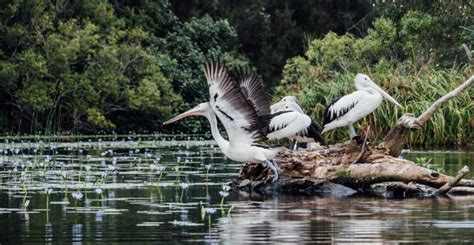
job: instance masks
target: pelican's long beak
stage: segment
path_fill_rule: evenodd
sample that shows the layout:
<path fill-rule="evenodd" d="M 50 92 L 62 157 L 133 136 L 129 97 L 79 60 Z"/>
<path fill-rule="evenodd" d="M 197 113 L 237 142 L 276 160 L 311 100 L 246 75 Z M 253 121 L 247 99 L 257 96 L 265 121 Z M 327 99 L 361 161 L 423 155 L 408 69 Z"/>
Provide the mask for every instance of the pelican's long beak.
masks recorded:
<path fill-rule="evenodd" d="M 177 121 L 186 117 L 193 116 L 204 115 L 204 113 L 198 106 L 191 109 L 170 119 L 164 122 L 163 125 L 166 125 Z"/>
<path fill-rule="evenodd" d="M 391 96 L 376 84 L 372 81 L 371 82 L 371 87 L 372 87 L 380 93 L 386 99 L 397 106 L 397 107 L 401 107 L 401 105 Z"/>
<path fill-rule="evenodd" d="M 281 101 L 278 102 L 272 105 L 271 104 L 270 110 L 271 108 L 271 113 L 274 113 L 280 111 L 285 106 L 286 102 L 281 100 Z"/>

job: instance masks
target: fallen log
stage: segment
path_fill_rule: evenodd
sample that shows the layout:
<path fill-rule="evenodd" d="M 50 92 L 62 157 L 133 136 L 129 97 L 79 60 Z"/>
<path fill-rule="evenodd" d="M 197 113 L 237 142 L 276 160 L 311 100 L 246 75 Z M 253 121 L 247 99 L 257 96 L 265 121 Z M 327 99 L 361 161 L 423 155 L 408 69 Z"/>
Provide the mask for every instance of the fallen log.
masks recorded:
<path fill-rule="evenodd" d="M 327 146 L 318 145 L 312 148 L 295 151 L 287 150 L 282 150 L 276 158 L 280 165 L 282 173 L 278 181 L 272 182 L 273 172 L 259 163 L 247 163 L 242 167 L 236 187 L 243 190 L 266 192 L 270 190 L 294 194 L 298 193 L 302 194 L 323 195 L 334 192 L 336 196 L 349 196 L 357 193 L 364 194 L 371 194 L 375 193 L 373 186 L 382 183 L 386 191 L 391 193 L 390 197 L 432 196 L 461 194 L 468 195 L 474 194 L 474 180 L 462 179 L 468 174 L 469 170 L 467 166 L 461 169 L 456 177 L 449 176 L 432 170 L 408 160 L 399 157 L 407 136 L 410 131 L 422 129 L 423 126 L 442 105 L 472 85 L 474 81 L 474 75 L 460 86 L 438 100 L 417 118 L 410 114 L 403 115 L 385 137 L 382 143 L 376 146 L 364 143 L 360 145 L 353 141 L 349 141 Z"/>
<path fill-rule="evenodd" d="M 448 176 L 429 169 L 407 160 L 390 156 L 386 149 L 377 147 L 368 147 L 361 158 L 362 163 L 352 164 L 353 160 L 359 156 L 359 146 L 351 140 L 344 143 L 326 147 L 322 146 L 310 149 L 302 149 L 297 151 L 285 150 L 278 155 L 276 160 L 280 163 L 282 174 L 278 182 L 272 183 L 272 171 L 257 163 L 246 163 L 240 173 L 239 188 L 244 189 L 248 188 L 258 191 L 264 191 L 272 187 L 272 190 L 280 190 L 289 194 L 290 189 L 294 193 L 318 194 L 319 187 L 326 183 L 338 184 L 352 189 L 360 193 L 371 193 L 371 185 L 388 182 L 415 183 L 439 189 L 436 195 L 446 194 L 454 186 L 467 188 L 471 188 L 474 194 L 474 180 L 462 180 L 469 171 L 466 165 L 457 177 Z M 394 186 L 389 186 L 387 190 L 393 190 Z M 426 194 L 420 192 L 420 196 Z M 405 184 L 400 186 L 407 187 Z"/>
<path fill-rule="evenodd" d="M 416 184 L 413 181 L 407 184 L 400 182 L 390 182 L 386 183 L 376 184 L 371 187 L 371 189 L 376 196 L 393 199 L 398 199 L 414 197 L 430 197 L 434 196 L 436 189 L 424 185 Z"/>

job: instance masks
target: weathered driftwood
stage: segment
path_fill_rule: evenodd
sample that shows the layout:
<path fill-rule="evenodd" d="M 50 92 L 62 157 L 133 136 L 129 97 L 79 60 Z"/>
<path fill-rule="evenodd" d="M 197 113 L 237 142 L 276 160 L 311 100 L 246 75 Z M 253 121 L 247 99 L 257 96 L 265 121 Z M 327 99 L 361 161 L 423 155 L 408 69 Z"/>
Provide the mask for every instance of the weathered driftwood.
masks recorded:
<path fill-rule="evenodd" d="M 337 196 L 341 196 L 340 192 L 347 193 L 351 195 L 356 192 L 365 193 L 372 193 L 371 186 L 378 183 L 395 182 L 401 183 L 391 183 L 386 186 L 387 191 L 411 191 L 420 195 L 425 195 L 426 191 L 414 190 L 414 184 L 409 185 L 403 184 L 411 182 L 428 186 L 439 190 L 432 194 L 443 195 L 455 186 L 464 187 L 464 192 L 471 188 L 474 194 L 474 180 L 461 180 L 469 171 L 466 165 L 457 177 L 448 176 L 418 165 L 407 160 L 390 156 L 385 148 L 377 147 L 367 147 L 358 163 L 354 164 L 352 162 L 359 157 L 361 146 L 351 141 L 327 147 L 323 146 L 309 149 L 303 149 L 296 151 L 284 150 L 277 157 L 283 173 L 277 182 L 272 183 L 272 172 L 261 164 L 248 163 L 241 169 L 239 187 L 243 189 L 250 189 L 260 191 L 264 191 L 269 189 L 289 193 L 320 194 L 328 189 L 322 190 L 323 185 L 329 183 L 338 184 L 355 191 L 349 191 L 340 186 L 333 186 Z"/>
<path fill-rule="evenodd" d="M 279 163 L 282 170 L 282 175 L 278 181 L 272 183 L 272 171 L 257 163 L 247 163 L 241 170 L 237 188 L 264 192 L 269 190 L 292 193 L 344 196 L 353 195 L 357 193 L 374 194 L 380 193 L 380 187 L 384 190 L 382 195 L 388 197 L 432 196 L 450 194 L 474 194 L 474 180 L 462 179 L 470 172 L 467 166 L 461 169 L 456 177 L 445 175 L 434 171 L 399 157 L 409 131 L 421 129 L 424 125 L 441 106 L 474 83 L 474 75 L 457 88 L 438 100 L 420 116 L 416 118 L 410 114 L 403 115 L 389 132 L 382 143 L 377 146 L 368 146 L 365 142 L 360 145 L 353 141 L 349 141 L 327 146 L 317 146 L 313 148 L 295 151 L 287 150 L 280 152 L 276 159 Z M 379 184 L 376 188 L 374 184 Z"/>
<path fill-rule="evenodd" d="M 447 193 L 454 187 L 458 184 L 460 180 L 466 176 L 469 172 L 469 168 L 466 166 L 465 166 L 460 170 L 459 170 L 457 175 L 449 180 L 442 186 L 440 187 L 436 193 L 438 195 L 443 195 Z"/>

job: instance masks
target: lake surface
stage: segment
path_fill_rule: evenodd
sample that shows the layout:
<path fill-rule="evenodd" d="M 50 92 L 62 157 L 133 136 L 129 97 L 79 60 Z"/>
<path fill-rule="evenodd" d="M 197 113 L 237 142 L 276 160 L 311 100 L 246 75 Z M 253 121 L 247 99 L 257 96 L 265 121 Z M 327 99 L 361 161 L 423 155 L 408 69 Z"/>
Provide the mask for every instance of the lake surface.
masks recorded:
<path fill-rule="evenodd" d="M 213 142 L 194 137 L 168 138 L 137 138 L 129 137 L 77 142 L 45 143 L 38 140 L 34 143 L 22 143 L 18 140 L 0 144 L 0 244 L 34 243 L 98 243 L 102 242 L 125 243 L 135 242 L 146 243 L 224 243 L 228 244 L 259 243 L 303 243 L 307 242 L 340 243 L 430 242 L 435 241 L 456 243 L 465 242 L 474 242 L 474 198 L 417 198 L 402 200 L 390 200 L 358 197 L 348 198 L 327 198 L 277 195 L 271 196 L 260 196 L 256 193 L 234 192 L 227 193 L 223 185 L 237 178 L 240 165 L 225 159 Z M 404 157 L 421 163 L 433 159 L 429 167 L 452 175 L 465 164 L 474 170 L 474 153 L 455 151 L 410 151 Z"/>

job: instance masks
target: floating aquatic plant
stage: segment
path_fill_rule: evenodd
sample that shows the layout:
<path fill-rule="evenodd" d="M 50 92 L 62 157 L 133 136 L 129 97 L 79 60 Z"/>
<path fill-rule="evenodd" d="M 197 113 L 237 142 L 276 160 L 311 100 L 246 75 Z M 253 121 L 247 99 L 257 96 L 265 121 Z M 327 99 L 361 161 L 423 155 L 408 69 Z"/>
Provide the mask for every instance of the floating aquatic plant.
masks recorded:
<path fill-rule="evenodd" d="M 45 189 L 46 199 L 46 216 L 47 222 L 45 223 L 49 223 L 49 197 L 53 190 L 51 188 L 47 188 Z"/>
<path fill-rule="evenodd" d="M 181 203 L 183 198 L 184 192 L 184 190 L 188 188 L 189 188 L 189 183 L 185 182 L 181 182 L 179 185 L 181 188 L 181 192 L 180 199 Z"/>
<path fill-rule="evenodd" d="M 25 170 L 21 172 L 21 175 L 20 180 L 22 184 L 23 192 L 24 190 L 23 205 L 24 207 L 29 205 L 26 204 L 29 203 L 29 200 L 27 200 L 28 189 L 26 185 L 27 178 L 27 174 L 26 173 L 27 169 L 25 169 Z"/>
<path fill-rule="evenodd" d="M 45 189 L 46 199 L 46 210 L 49 210 L 49 197 L 53 190 L 51 188 L 47 188 Z"/>
<path fill-rule="evenodd" d="M 234 208 L 234 205 L 230 205 L 232 206 L 228 209 L 227 216 L 230 217 L 231 217 L 231 212 Z"/>
<path fill-rule="evenodd" d="M 222 185 L 222 191 L 219 191 L 219 195 L 223 198 L 221 198 L 221 202 L 220 203 L 221 207 L 223 207 L 224 201 L 224 200 L 228 195 L 229 197 L 230 186 L 226 185 Z"/>
<path fill-rule="evenodd" d="M 160 182 L 164 173 L 166 169 L 166 167 L 160 167 L 158 171 L 159 173 L 158 184 Z"/>
<path fill-rule="evenodd" d="M 103 191 L 101 188 L 96 188 L 95 191 L 96 194 L 101 195 L 102 195 Z"/>
<path fill-rule="evenodd" d="M 207 164 L 206 166 L 205 164 L 206 172 L 206 179 L 208 179 L 209 172 L 212 166 L 211 164 Z"/>
<path fill-rule="evenodd" d="M 107 165 L 107 171 L 112 172 L 112 173 L 116 171 L 117 169 L 118 168 L 113 165 Z"/>
<path fill-rule="evenodd" d="M 179 182 L 181 171 L 181 169 L 179 165 L 178 165 L 173 168 L 176 173 L 176 179 L 174 184 L 178 184 Z"/>
<path fill-rule="evenodd" d="M 222 197 L 221 200 L 220 205 L 223 206 L 225 198 L 229 195 L 229 193 L 224 191 L 219 191 L 219 195 Z"/>
<path fill-rule="evenodd" d="M 215 208 L 209 207 L 205 207 L 205 208 L 203 207 L 205 213 L 206 215 L 207 213 L 208 219 L 208 228 L 210 231 L 211 227 L 211 215 L 215 213 L 218 210 Z"/>
<path fill-rule="evenodd" d="M 67 171 L 62 171 L 61 174 L 62 178 L 64 182 L 64 197 L 67 198 L 68 190 L 68 182 L 67 184 L 68 179 L 68 175 Z"/>
<path fill-rule="evenodd" d="M 23 204 L 23 209 L 26 211 L 30 203 L 30 200 L 26 200 Z"/>
<path fill-rule="evenodd" d="M 218 210 L 216 208 L 208 207 L 203 209 L 206 210 L 204 211 L 208 214 L 213 214 Z"/>
<path fill-rule="evenodd" d="M 82 200 L 83 196 L 83 193 L 79 191 L 75 192 L 72 192 L 71 195 L 74 199 L 79 201 Z"/>
<path fill-rule="evenodd" d="M 78 191 L 74 192 L 72 192 L 71 195 L 75 202 L 75 207 L 77 207 L 77 203 L 82 200 L 82 199 L 84 196 L 82 192 Z"/>

